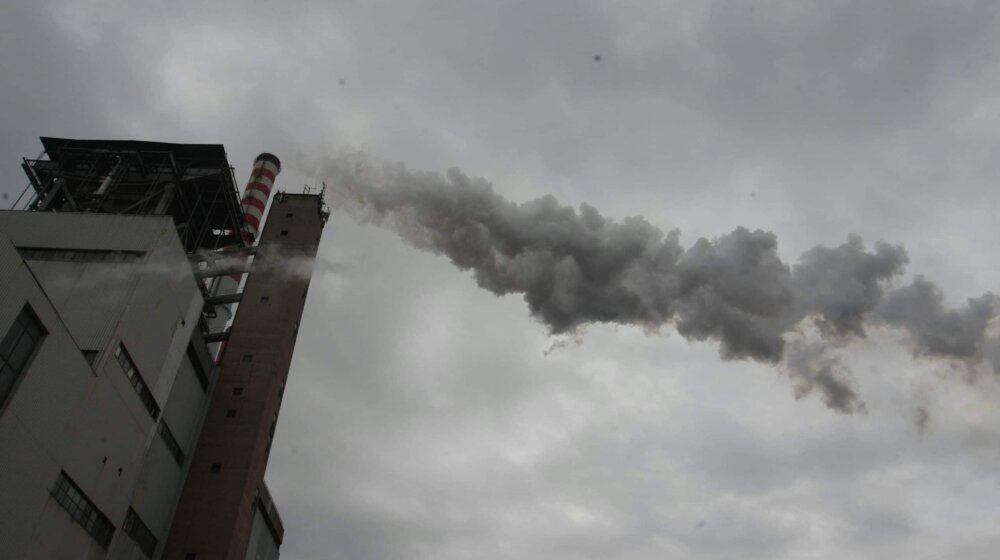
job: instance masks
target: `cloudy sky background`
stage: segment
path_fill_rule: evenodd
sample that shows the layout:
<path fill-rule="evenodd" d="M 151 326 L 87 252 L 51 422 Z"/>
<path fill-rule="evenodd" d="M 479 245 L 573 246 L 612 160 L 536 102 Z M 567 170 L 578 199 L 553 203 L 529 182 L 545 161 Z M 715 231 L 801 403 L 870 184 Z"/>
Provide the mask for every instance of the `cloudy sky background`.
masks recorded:
<path fill-rule="evenodd" d="M 1000 286 L 997 182 L 1000 177 L 1000 6 L 992 2 L 648 2 L 160 2 L 115 0 L 8 1 L 0 9 L 0 189 L 7 207 L 25 186 L 19 157 L 38 155 L 39 135 L 223 143 L 242 182 L 258 152 L 273 151 L 285 164 L 278 184 L 291 191 L 322 180 L 328 156 L 348 146 L 425 171 L 458 166 L 516 202 L 554 193 L 565 204 L 590 203 L 614 219 L 639 214 L 663 229 L 680 228 L 684 245 L 743 226 L 775 231 L 786 262 L 816 244 L 841 244 L 850 233 L 907 246 L 911 271 L 943 285 L 952 306 Z M 845 352 L 868 414 L 836 415 L 813 395 L 797 401 L 787 375 L 763 364 L 719 361 L 714 344 L 688 343 L 674 333 L 594 326 L 573 340 L 551 338 L 518 297 L 495 298 L 440 257 L 415 251 L 388 232 L 361 226 L 336 212 L 327 226 L 267 477 L 287 528 L 283 559 L 717 558 L 994 558 L 1000 541 L 1000 383 L 985 369 L 970 385 L 967 371 L 944 362 L 914 361 L 900 332 L 878 331 Z"/>

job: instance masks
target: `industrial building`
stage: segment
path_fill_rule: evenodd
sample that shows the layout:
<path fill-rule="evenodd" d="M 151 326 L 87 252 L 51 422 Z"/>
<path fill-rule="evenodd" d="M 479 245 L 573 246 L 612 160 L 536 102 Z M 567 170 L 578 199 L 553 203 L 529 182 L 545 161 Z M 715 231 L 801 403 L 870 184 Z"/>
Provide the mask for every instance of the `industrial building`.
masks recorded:
<path fill-rule="evenodd" d="M 327 216 L 321 194 L 271 193 L 281 162 L 269 153 L 257 157 L 242 200 L 222 145 L 42 138 L 44 154 L 23 164 L 30 186 L 11 210 L 0 211 L 0 474 L 0 545 L 3 558 L 132 559 L 277 559 L 284 530 L 264 475 L 314 258 Z M 269 197 L 271 217 L 264 222 Z"/>

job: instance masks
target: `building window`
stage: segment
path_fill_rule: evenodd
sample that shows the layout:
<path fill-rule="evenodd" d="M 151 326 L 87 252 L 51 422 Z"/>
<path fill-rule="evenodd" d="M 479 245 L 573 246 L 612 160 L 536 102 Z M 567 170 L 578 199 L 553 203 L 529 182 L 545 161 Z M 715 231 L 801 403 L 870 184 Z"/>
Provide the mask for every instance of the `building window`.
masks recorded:
<path fill-rule="evenodd" d="M 233 396 L 242 396 L 243 394 L 243 387 L 235 387 L 232 392 Z"/>
<path fill-rule="evenodd" d="M 289 232 L 288 230 L 281 230 L 280 233 L 281 236 L 287 236 Z"/>
<path fill-rule="evenodd" d="M 216 473 L 222 472 L 221 471 L 221 464 L 217 463 L 213 464 L 212 464 L 210 468 L 211 472 Z"/>
<path fill-rule="evenodd" d="M 187 350 L 187 356 L 191 363 L 199 382 L 203 389 L 207 391 L 207 388 L 209 384 L 209 379 L 204 367 L 193 345 L 189 344 Z"/>
<path fill-rule="evenodd" d="M 121 342 L 116 348 L 115 353 L 115 357 L 123 369 L 130 383 L 135 390 L 143 404 L 151 416 L 155 420 L 159 417 L 160 409 L 151 393 L 147 385 L 139 373 L 133 361 Z"/>
<path fill-rule="evenodd" d="M 26 303 L 16 318 L 14 322 L 0 343 L 0 408 L 5 403 L 17 382 L 26 369 L 37 348 L 47 333 L 36 315 Z"/>
<path fill-rule="evenodd" d="M 135 262 L 141 259 L 145 253 L 138 251 L 120 251 L 98 250 L 64 249 L 38 248 L 18 248 L 21 257 L 25 260 L 80 262 Z"/>
<path fill-rule="evenodd" d="M 161 420 L 158 431 L 171 454 L 174 458 L 178 465 L 183 465 L 185 456 L 181 448 L 164 420 Z"/>
<path fill-rule="evenodd" d="M 144 554 L 148 557 L 152 558 L 154 554 L 158 541 L 150 530 L 139 517 L 134 510 L 130 507 L 122 528 L 137 544 Z"/>
<path fill-rule="evenodd" d="M 108 519 L 66 474 L 65 472 L 61 472 L 51 493 L 53 497 L 70 515 L 73 520 L 84 528 L 102 547 L 106 549 L 115 529 Z"/>
<path fill-rule="evenodd" d="M 260 302 L 264 303 L 269 302 L 269 296 L 263 296 L 260 298 Z"/>
<path fill-rule="evenodd" d="M 226 416 L 232 418 L 230 417 L 235 417 L 237 413 L 237 409 L 227 409 Z"/>

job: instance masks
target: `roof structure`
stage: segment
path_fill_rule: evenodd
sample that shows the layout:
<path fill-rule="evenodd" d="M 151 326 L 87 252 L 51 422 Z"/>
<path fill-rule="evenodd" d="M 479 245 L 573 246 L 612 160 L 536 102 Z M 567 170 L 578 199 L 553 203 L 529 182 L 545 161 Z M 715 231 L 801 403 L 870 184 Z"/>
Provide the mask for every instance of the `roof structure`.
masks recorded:
<path fill-rule="evenodd" d="M 234 176 L 223 146 L 218 144 L 183 144 L 126 140 L 81 140 L 41 137 L 47 159 L 24 160 L 24 168 L 35 194 L 25 203 L 25 209 L 41 211 L 165 215 L 173 216 L 182 241 L 189 252 L 244 245 L 242 231 L 245 227 Z"/>

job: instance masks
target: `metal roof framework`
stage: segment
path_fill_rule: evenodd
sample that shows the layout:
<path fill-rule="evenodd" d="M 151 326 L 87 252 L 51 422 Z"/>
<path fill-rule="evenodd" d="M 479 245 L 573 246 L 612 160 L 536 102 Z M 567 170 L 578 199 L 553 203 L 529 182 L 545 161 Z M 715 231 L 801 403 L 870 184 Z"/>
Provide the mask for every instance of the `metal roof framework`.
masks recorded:
<path fill-rule="evenodd" d="M 242 216 L 234 174 L 221 144 L 182 144 L 125 140 L 81 140 L 41 137 L 46 158 L 24 159 L 23 166 L 33 192 L 22 208 L 35 211 L 80 212 L 173 216 L 180 239 L 188 253 L 245 245 L 243 231 L 247 227 Z"/>

